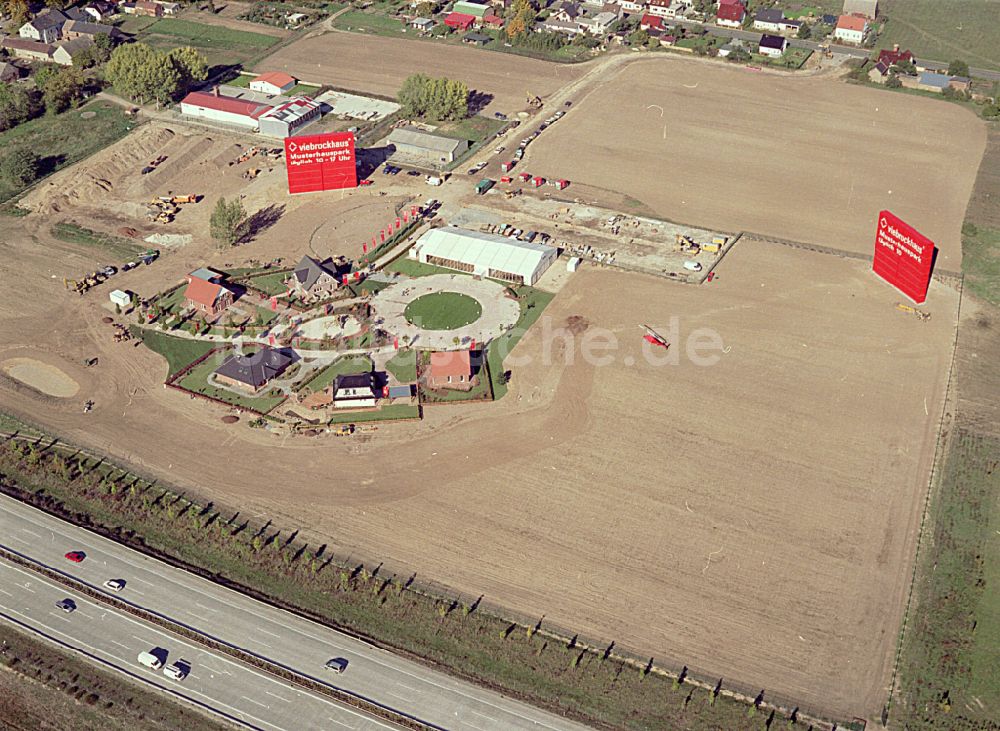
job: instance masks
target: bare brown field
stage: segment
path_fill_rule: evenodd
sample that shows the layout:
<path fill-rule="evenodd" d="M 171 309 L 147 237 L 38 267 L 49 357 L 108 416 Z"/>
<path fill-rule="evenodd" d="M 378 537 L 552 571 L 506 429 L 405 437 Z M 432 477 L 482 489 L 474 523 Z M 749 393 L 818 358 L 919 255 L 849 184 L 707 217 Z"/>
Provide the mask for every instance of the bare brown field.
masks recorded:
<path fill-rule="evenodd" d="M 102 297 L 78 298 L 39 278 L 49 261 L 37 251 L 12 252 L 2 243 L 3 261 L 21 260 L 22 271 L 0 295 L 0 309 L 20 314 L 0 320 L 0 360 L 30 357 L 60 368 L 82 386 L 76 399 L 47 400 L 0 382 L 0 405 L 82 444 L 104 450 L 201 495 L 268 516 L 355 557 L 383 562 L 391 571 L 409 572 L 569 630 L 735 681 L 837 716 L 878 714 L 885 690 L 942 400 L 958 294 L 936 282 L 930 290 L 934 319 L 924 324 L 893 309 L 894 296 L 859 263 L 765 244 L 741 244 L 724 263 L 715 282 L 699 289 L 626 274 L 585 270 L 572 279 L 515 353 L 515 379 L 508 397 L 494 405 L 430 409 L 423 424 L 382 426 L 371 440 L 295 441 L 220 422 L 218 409 L 161 388 L 166 364 L 150 351 L 112 343 L 100 323 Z M 713 367 L 696 367 L 683 356 L 676 367 L 653 367 L 640 358 L 640 321 L 667 327 L 673 315 L 679 318 L 678 352 L 693 328 L 714 328 L 729 350 Z M 574 314 L 622 341 L 613 363 L 605 366 L 544 363 L 544 322 L 562 324 Z M 82 358 L 100 354 L 100 366 L 83 369 Z M 95 399 L 95 411 L 83 415 L 79 402 Z"/>
<path fill-rule="evenodd" d="M 744 69 L 671 58 L 646 60 L 630 64 L 577 104 L 564 121 L 544 133 L 527 151 L 525 168 L 548 177 L 560 177 L 628 194 L 669 219 L 724 230 L 745 230 L 857 252 L 871 252 L 878 210 L 889 208 L 934 240 L 940 249 L 937 268 L 960 270 L 960 228 L 986 142 L 986 125 L 967 110 L 934 100 L 848 85 L 831 77 L 802 77 L 748 72 Z"/>
<path fill-rule="evenodd" d="M 586 66 L 557 64 L 511 55 L 421 41 L 393 39 L 347 32 L 335 31 L 306 37 L 280 49 L 257 65 L 257 71 L 274 70 L 284 71 L 308 83 L 328 84 L 353 91 L 373 93 L 395 98 L 403 80 L 412 73 L 419 73 L 456 78 L 466 82 L 470 88 L 493 96 L 487 111 L 512 112 L 525 107 L 525 92 L 545 97 L 582 75 Z"/>

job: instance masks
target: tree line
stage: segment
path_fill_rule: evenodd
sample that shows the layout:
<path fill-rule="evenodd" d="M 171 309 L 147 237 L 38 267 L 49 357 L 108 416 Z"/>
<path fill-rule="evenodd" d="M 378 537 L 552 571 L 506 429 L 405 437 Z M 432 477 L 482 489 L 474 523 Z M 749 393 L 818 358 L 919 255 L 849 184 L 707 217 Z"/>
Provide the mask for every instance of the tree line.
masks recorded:
<path fill-rule="evenodd" d="M 158 105 L 167 103 L 184 94 L 193 84 L 204 81 L 208 74 L 207 64 L 203 56 L 192 47 L 178 47 L 165 52 L 158 51 L 143 43 L 133 43 L 118 47 L 113 53 L 105 68 L 105 76 L 118 93 L 138 103 L 154 102 Z"/>

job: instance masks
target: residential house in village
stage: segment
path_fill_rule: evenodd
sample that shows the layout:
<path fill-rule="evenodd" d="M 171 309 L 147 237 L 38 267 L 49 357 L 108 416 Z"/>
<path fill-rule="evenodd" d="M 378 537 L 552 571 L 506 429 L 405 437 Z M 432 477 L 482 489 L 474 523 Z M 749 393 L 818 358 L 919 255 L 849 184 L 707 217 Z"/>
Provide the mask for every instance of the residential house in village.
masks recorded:
<path fill-rule="evenodd" d="M 220 314 L 234 302 L 234 293 L 222 281 L 223 275 L 210 269 L 202 267 L 192 272 L 187 277 L 187 284 L 184 294 L 187 305 L 211 318 Z"/>
<path fill-rule="evenodd" d="M 67 16 L 58 10 L 50 9 L 39 14 L 19 28 L 18 34 L 21 38 L 48 44 L 52 44 L 61 38 L 61 33 L 63 26 L 68 20 Z"/>
<path fill-rule="evenodd" d="M 291 293 L 306 302 L 316 301 L 332 296 L 340 285 L 340 281 L 337 270 L 331 259 L 321 261 L 308 256 L 304 256 L 286 280 L 285 283 Z"/>

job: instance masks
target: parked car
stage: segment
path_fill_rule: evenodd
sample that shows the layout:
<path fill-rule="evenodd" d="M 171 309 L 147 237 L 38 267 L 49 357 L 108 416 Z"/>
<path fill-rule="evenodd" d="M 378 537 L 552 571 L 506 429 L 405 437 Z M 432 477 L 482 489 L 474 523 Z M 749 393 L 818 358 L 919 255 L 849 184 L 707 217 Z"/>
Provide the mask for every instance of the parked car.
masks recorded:
<path fill-rule="evenodd" d="M 128 271 L 135 268 L 139 266 L 138 262 L 133 261 L 122 265 L 122 271 Z"/>
<path fill-rule="evenodd" d="M 506 121 L 507 119 L 507 115 L 503 113 L 497 112 L 494 113 L 495 118 L 502 121 Z"/>
<path fill-rule="evenodd" d="M 565 108 L 566 107 L 571 107 L 573 102 L 568 100 L 564 103 Z"/>
<path fill-rule="evenodd" d="M 117 273 L 117 268 L 109 265 L 103 268 L 101 272 L 104 276 L 109 277 Z"/>
<path fill-rule="evenodd" d="M 326 669 L 339 673 L 343 673 L 347 668 L 348 664 L 348 660 L 342 657 L 338 657 L 328 660 L 325 665 Z"/>
<path fill-rule="evenodd" d="M 369 186 L 373 185 L 373 181 L 369 179 L 363 179 L 358 182 L 359 187 L 360 186 Z"/>
<path fill-rule="evenodd" d="M 110 579 L 104 582 L 103 586 L 108 589 L 112 591 L 117 592 L 121 590 L 126 585 L 126 581 L 123 579 L 117 578 L 115 579 Z"/>
<path fill-rule="evenodd" d="M 506 149 L 503 145 L 499 146 L 494 149 L 494 153 L 499 155 L 500 154 Z"/>
<path fill-rule="evenodd" d="M 548 123 L 544 122 L 539 126 L 538 130 L 539 132 L 543 131 L 548 127 Z"/>
<path fill-rule="evenodd" d="M 423 174 L 416 170 L 410 170 L 406 172 L 406 175 L 416 177 L 422 176 L 420 175 Z"/>
<path fill-rule="evenodd" d="M 81 551 L 73 551 L 66 553 L 64 557 L 70 561 L 76 563 L 80 563 L 86 558 L 86 554 Z"/>
<path fill-rule="evenodd" d="M 76 610 L 77 606 L 73 600 L 68 598 L 64 598 L 56 603 L 55 606 L 65 612 L 70 613 Z"/>
<path fill-rule="evenodd" d="M 140 664 L 148 668 L 155 670 L 159 669 L 163 666 L 164 662 L 159 655 L 160 652 L 166 657 L 166 652 L 155 647 L 153 651 L 159 654 L 144 651 L 139 653 L 137 660 Z"/>

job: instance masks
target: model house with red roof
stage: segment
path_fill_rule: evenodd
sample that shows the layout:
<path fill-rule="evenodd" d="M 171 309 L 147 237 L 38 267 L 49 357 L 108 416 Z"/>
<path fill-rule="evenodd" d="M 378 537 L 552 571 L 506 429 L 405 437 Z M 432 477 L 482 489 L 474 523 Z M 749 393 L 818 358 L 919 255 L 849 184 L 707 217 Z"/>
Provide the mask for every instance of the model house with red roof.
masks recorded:
<path fill-rule="evenodd" d="M 844 42 L 858 45 L 862 44 L 869 29 L 869 24 L 867 19 L 863 17 L 855 15 L 841 15 L 835 28 L 834 37 L 838 40 Z"/>
<path fill-rule="evenodd" d="M 435 388 L 469 389 L 472 384 L 472 370 L 471 353 L 465 350 L 455 351 L 432 352 L 430 362 L 430 371 L 428 377 L 428 385 Z"/>
<path fill-rule="evenodd" d="M 190 273 L 187 277 L 187 286 L 184 293 L 185 300 L 190 307 L 210 317 L 218 315 L 230 306 L 234 300 L 234 294 L 222 281 L 222 275 L 210 269 L 201 268 Z"/>
<path fill-rule="evenodd" d="M 250 82 L 249 87 L 251 90 L 273 95 L 285 94 L 291 91 L 297 85 L 297 80 L 289 74 L 283 72 L 271 71 L 262 74 L 256 77 Z"/>
<path fill-rule="evenodd" d="M 455 30 L 465 31 L 472 27 L 477 19 L 474 15 L 452 12 L 443 21 L 445 25 Z"/>

